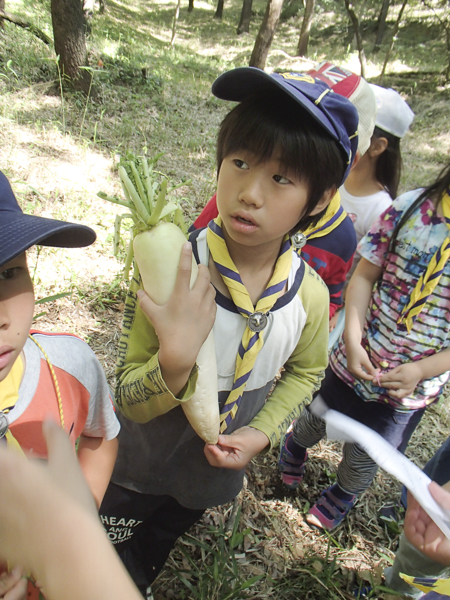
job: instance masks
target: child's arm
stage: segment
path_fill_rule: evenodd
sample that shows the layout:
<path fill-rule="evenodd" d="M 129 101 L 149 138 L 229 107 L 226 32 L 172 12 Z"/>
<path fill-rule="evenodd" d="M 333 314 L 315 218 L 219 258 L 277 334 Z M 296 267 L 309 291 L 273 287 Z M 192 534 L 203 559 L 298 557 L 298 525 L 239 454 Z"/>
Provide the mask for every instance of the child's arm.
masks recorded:
<path fill-rule="evenodd" d="M 348 371 L 358 378 L 372 381 L 377 372 L 372 364 L 367 353 L 361 344 L 366 316 L 374 284 L 380 277 L 383 269 L 362 257 L 349 283 L 346 294 L 346 306 L 344 334 Z"/>
<path fill-rule="evenodd" d="M 214 323 L 216 311 L 215 294 L 214 288 L 210 283 L 210 276 L 208 268 L 203 265 L 199 265 L 198 276 L 194 286 L 190 290 L 190 283 L 192 263 L 192 253 L 190 244 L 186 243 L 182 250 L 174 291 L 166 304 L 162 306 L 156 305 L 142 289 L 138 291 L 140 306 L 153 325 L 159 341 L 159 363 L 164 381 L 175 398 L 184 387 L 195 364 L 200 349 L 211 330 Z"/>
<path fill-rule="evenodd" d="M 189 276 L 191 265 L 191 249 L 183 248 L 175 290 L 167 304 L 163 306 L 156 306 L 145 293 L 138 296 L 139 282 L 133 277 L 126 301 L 116 371 L 118 382 L 116 390 L 116 405 L 126 417 L 136 422 L 147 422 L 190 399 L 194 392 L 197 378 L 196 359 L 198 352 L 214 323 L 216 309 L 214 288 L 209 284 L 209 270 L 199 264 L 199 275 L 193 288 L 189 289 Z"/>
<path fill-rule="evenodd" d="M 89 437 L 81 434 L 77 453 L 79 462 L 86 480 L 94 498 L 97 506 L 99 508 L 112 474 L 118 450 L 118 438 L 109 440 L 99 437 Z"/>
<path fill-rule="evenodd" d="M 389 390 L 388 394 L 394 398 L 400 399 L 410 396 L 414 391 L 420 381 L 438 376 L 450 370 L 450 348 L 446 348 L 440 352 L 428 357 L 408 363 L 403 364 L 383 374 L 379 378 L 380 384 L 385 388 Z"/>

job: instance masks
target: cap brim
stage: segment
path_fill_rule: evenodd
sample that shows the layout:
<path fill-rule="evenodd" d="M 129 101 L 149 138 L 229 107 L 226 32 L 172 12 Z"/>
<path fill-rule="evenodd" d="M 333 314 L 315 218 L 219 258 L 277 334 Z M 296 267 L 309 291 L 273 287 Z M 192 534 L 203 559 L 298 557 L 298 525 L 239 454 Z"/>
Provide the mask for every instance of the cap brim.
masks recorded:
<path fill-rule="evenodd" d="M 255 93 L 261 93 L 265 90 L 280 89 L 285 92 L 304 108 L 322 128 L 326 130 L 335 140 L 340 141 L 340 139 L 333 122 L 327 116 L 308 96 L 297 88 L 294 90 L 287 80 L 283 79 L 282 77 L 276 78 L 262 70 L 254 67 L 240 67 L 224 73 L 215 80 L 212 86 L 212 92 L 218 99 L 241 102 L 247 97 Z"/>
<path fill-rule="evenodd" d="M 40 245 L 72 248 L 89 246 L 96 240 L 96 233 L 89 227 L 82 225 L 14 212 L 5 211 L 2 215 L 0 226 L 0 266 L 7 263 L 34 245 Z"/>

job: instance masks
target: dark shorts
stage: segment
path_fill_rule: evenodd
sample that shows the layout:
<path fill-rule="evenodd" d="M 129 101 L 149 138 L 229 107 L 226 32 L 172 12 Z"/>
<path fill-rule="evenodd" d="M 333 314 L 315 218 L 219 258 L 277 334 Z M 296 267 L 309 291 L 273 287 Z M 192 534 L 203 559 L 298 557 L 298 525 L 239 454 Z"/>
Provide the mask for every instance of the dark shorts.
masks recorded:
<path fill-rule="evenodd" d="M 425 412 L 425 408 L 417 410 L 405 411 L 397 411 L 387 404 L 375 402 L 366 402 L 349 386 L 338 377 L 329 366 L 326 371 L 326 375 L 319 392 L 329 408 L 344 414 L 365 425 L 378 433 L 392 445 L 402 452 L 404 452 L 413 433 Z"/>

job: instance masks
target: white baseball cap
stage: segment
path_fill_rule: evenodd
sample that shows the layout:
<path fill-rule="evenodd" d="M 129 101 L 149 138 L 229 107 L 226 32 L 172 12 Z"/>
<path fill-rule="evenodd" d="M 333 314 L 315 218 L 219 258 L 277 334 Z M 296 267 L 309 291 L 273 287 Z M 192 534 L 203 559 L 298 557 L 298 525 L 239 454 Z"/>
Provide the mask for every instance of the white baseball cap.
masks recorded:
<path fill-rule="evenodd" d="M 376 126 L 385 131 L 399 138 L 403 138 L 407 132 L 414 118 L 414 113 L 406 102 L 401 98 L 400 94 L 391 88 L 387 89 L 374 84 L 370 84 L 375 94 L 377 105 Z"/>

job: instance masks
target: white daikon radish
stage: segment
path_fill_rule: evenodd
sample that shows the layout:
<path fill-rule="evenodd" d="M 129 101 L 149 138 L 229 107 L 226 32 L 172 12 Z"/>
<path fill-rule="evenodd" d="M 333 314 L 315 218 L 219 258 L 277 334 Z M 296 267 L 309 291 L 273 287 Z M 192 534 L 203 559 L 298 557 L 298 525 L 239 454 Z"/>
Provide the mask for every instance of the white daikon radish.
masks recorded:
<path fill-rule="evenodd" d="M 186 241 L 186 229 L 181 209 L 178 204 L 172 201 L 166 204 L 167 179 L 164 179 L 160 186 L 153 176 L 153 168 L 159 156 L 149 164 L 145 158 L 134 159 L 121 163 L 119 172 L 126 201 L 99 192 L 100 197 L 128 208 L 131 214 L 121 215 L 116 219 L 115 242 L 116 250 L 120 236 L 120 226 L 122 218 L 129 217 L 134 221 L 134 233 L 128 252 L 125 268 L 127 277 L 134 256 L 146 292 L 156 304 L 161 305 L 167 303 L 174 289 L 182 247 Z M 197 357 L 198 375 L 196 390 L 191 399 L 180 404 L 194 431 L 207 443 L 217 443 L 220 425 L 217 383 L 217 369 L 213 334 L 211 330 Z M 190 286 L 193 286 L 197 277 L 198 267 L 193 257 Z M 159 192 L 156 200 L 154 197 L 159 187 Z M 167 222 L 171 217 L 175 222 Z"/>

